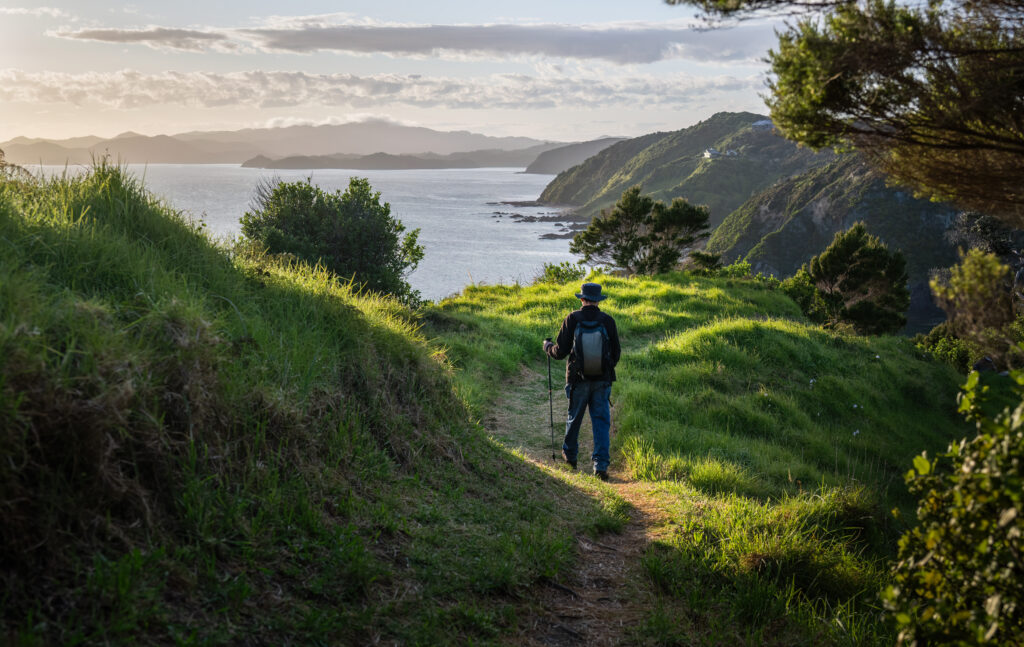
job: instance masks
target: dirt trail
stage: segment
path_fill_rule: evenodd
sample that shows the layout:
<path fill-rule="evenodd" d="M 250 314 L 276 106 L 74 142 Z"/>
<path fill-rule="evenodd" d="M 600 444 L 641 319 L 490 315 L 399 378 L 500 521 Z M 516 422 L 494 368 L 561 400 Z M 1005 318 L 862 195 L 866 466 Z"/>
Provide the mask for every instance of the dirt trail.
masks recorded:
<path fill-rule="evenodd" d="M 640 588 L 640 558 L 651 541 L 666 532 L 667 516 L 645 483 L 633 481 L 613 455 L 608 484 L 630 505 L 630 521 L 621 533 L 608 533 L 597 539 L 577 536 L 577 563 L 554 581 L 543 583 L 530 592 L 528 616 L 521 621 L 519 633 L 509 637 L 510 644 L 536 646 L 614 645 L 622 643 L 628 632 L 639 624 L 648 606 L 649 595 Z M 519 448 L 532 462 L 546 469 L 566 469 L 563 463 L 557 464 L 551 460 L 552 453 L 546 375 L 525 367 L 517 378 L 509 383 L 505 398 L 494 407 L 491 416 L 483 422 L 494 436 L 510 447 Z M 561 434 L 565 421 L 564 364 L 552 365 L 556 455 L 560 454 Z M 579 467 L 582 473 L 589 473 L 592 438 L 588 419 L 580 433 Z M 615 432 L 615 413 L 613 408 L 612 436 Z"/>

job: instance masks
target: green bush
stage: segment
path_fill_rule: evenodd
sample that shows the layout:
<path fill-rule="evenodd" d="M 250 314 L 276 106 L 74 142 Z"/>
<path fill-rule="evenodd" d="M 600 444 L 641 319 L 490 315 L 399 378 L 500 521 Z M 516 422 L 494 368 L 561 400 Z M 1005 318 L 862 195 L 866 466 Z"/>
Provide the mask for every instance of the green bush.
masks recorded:
<path fill-rule="evenodd" d="M 992 357 L 998 366 L 1020 367 L 1024 362 L 1024 355 L 1018 346 L 1021 336 L 1013 301 L 1011 269 L 994 254 L 973 248 L 962 256 L 961 263 L 952 267 L 947 280 L 933 279 L 930 285 L 938 303 L 947 313 L 953 331 L 958 337 L 969 340 L 978 346 L 980 353 Z"/>
<path fill-rule="evenodd" d="M 690 253 L 689 257 L 695 269 L 708 273 L 712 273 L 722 269 L 722 265 L 721 254 L 716 254 L 699 251 L 695 251 Z"/>
<path fill-rule="evenodd" d="M 984 382 L 978 372 L 971 373 L 961 396 L 961 411 L 977 423 L 978 437 L 950 445 L 947 453 L 930 462 L 925 454 L 917 457 L 906 478 L 912 492 L 919 497 L 918 525 L 900 539 L 899 560 L 893 570 L 895 583 L 882 595 L 887 608 L 900 628 L 900 642 L 910 644 L 1004 645 L 1024 642 L 1024 567 L 1021 557 L 1024 547 L 1024 517 L 1021 513 L 1024 502 L 1024 371 L 1013 371 L 1009 379 L 990 374 Z M 1000 408 L 1006 397 L 999 398 L 999 380 L 1011 382 L 1015 403 Z"/>
<path fill-rule="evenodd" d="M 972 363 L 983 356 L 979 349 L 968 341 L 956 336 L 951 325 L 948 321 L 936 326 L 926 334 L 916 335 L 912 340 L 916 347 L 931 354 L 935 358 L 948 364 L 961 373 L 966 375 L 971 369 Z"/>
<path fill-rule="evenodd" d="M 252 209 L 240 218 L 244 237 L 261 244 L 272 254 L 291 254 L 313 265 L 319 263 L 340 277 L 351 279 L 372 291 L 395 295 L 405 303 L 419 302 L 419 294 L 410 287 L 405 278 L 423 258 L 424 250 L 418 243 L 419 228 L 405 234 L 405 225 L 390 215 L 390 204 L 380 202 L 380 192 L 373 192 L 367 179 L 352 177 L 346 192 L 327 193 L 307 181 L 267 183 L 258 186 Z"/>
<path fill-rule="evenodd" d="M 751 276 L 752 267 L 748 261 L 740 261 L 738 260 L 727 266 L 721 267 L 716 273 L 717 276 L 728 278 L 745 278 Z"/>
<path fill-rule="evenodd" d="M 807 318 L 812 322 L 821 324 L 826 321 L 825 305 L 819 293 L 815 287 L 805 266 L 798 270 L 795 275 L 780 282 L 782 291 L 795 301 Z"/>
<path fill-rule="evenodd" d="M 558 264 L 546 263 L 543 266 L 542 273 L 534 280 L 534 284 L 563 284 L 581 280 L 586 276 L 587 270 L 583 263 L 573 263 L 569 261 L 564 261 Z"/>

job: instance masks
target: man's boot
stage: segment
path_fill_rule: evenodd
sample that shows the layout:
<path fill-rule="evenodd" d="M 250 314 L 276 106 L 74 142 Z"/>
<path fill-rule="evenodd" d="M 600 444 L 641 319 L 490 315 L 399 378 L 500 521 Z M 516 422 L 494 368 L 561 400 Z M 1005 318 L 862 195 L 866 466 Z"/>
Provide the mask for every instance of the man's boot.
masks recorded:
<path fill-rule="evenodd" d="M 566 462 L 573 470 L 577 469 L 577 460 L 570 460 L 567 455 L 564 449 L 562 451 L 562 457 Z"/>

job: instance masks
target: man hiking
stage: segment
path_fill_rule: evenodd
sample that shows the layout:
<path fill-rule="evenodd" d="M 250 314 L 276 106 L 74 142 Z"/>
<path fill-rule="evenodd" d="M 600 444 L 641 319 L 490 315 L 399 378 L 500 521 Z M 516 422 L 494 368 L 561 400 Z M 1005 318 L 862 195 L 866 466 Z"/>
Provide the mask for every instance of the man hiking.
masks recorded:
<path fill-rule="evenodd" d="M 568 315 L 563 322 L 555 343 L 548 339 L 543 342 L 544 352 L 553 359 L 560 360 L 568 357 L 566 376 L 566 394 L 569 401 L 567 422 L 561 455 L 574 470 L 577 466 L 578 436 L 585 410 L 589 408 L 593 432 L 593 452 L 592 456 L 594 476 L 607 481 L 610 449 L 610 395 L 612 383 L 615 379 L 615 366 L 619 360 L 621 351 L 616 325 L 613 318 L 599 309 L 598 303 L 607 297 L 601 293 L 601 285 L 594 283 L 584 283 L 576 297 L 580 299 L 582 307 Z"/>

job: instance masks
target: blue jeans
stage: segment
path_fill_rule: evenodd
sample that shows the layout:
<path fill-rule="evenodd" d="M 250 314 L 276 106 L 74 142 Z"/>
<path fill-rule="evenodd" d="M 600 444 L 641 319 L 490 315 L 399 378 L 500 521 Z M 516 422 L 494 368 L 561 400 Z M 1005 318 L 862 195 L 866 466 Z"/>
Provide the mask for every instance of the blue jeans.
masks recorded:
<path fill-rule="evenodd" d="M 565 435 L 563 441 L 563 450 L 568 461 L 575 461 L 578 453 L 578 436 L 584 413 L 589 408 L 593 432 L 593 448 L 592 460 L 595 471 L 607 471 L 609 463 L 610 443 L 610 401 L 611 383 L 603 381 L 585 381 L 579 383 L 566 385 L 565 389 L 569 404 Z"/>

